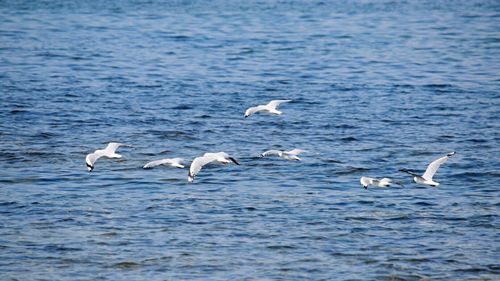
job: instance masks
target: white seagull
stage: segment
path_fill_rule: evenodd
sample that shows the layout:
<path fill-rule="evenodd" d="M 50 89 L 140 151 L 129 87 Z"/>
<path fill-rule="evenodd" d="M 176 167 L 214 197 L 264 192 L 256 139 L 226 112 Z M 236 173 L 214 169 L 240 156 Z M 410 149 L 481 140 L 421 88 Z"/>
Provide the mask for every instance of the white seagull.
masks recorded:
<path fill-rule="evenodd" d="M 389 187 L 392 183 L 393 182 L 391 179 L 387 178 L 378 179 L 369 177 L 363 177 L 365 176 L 361 177 L 360 182 L 365 189 L 368 189 L 369 184 L 370 185 L 378 187 Z M 397 183 L 398 184 L 402 186 L 401 184 Z"/>
<path fill-rule="evenodd" d="M 414 181 L 419 184 L 428 185 L 435 187 L 436 187 L 440 184 L 437 182 L 433 181 L 433 177 L 434 175 L 437 171 L 440 166 L 441 165 L 447 161 L 449 157 L 453 156 L 456 152 L 452 152 L 444 156 L 436 160 L 435 160 L 429 164 L 424 174 L 421 176 L 406 169 L 400 169 L 399 171 L 407 173 L 413 176 L 414 176 Z"/>
<path fill-rule="evenodd" d="M 278 156 L 284 159 L 289 160 L 294 160 L 299 161 L 301 160 L 297 155 L 303 152 L 305 152 L 305 150 L 297 149 L 292 149 L 294 150 L 287 151 L 273 150 L 269 150 L 264 152 L 260 154 L 261 157 L 274 156 Z"/>
<path fill-rule="evenodd" d="M 244 118 L 248 117 L 253 114 L 260 111 L 265 111 L 269 113 L 278 115 L 282 114 L 282 112 L 277 110 L 277 108 L 281 103 L 285 103 L 293 100 L 273 100 L 268 103 L 269 104 L 264 105 L 260 105 L 253 107 L 248 108 L 245 113 Z"/>
<path fill-rule="evenodd" d="M 189 172 L 188 177 L 188 182 L 193 182 L 196 175 L 197 175 L 204 165 L 216 161 L 225 165 L 225 164 L 229 164 L 231 162 L 236 163 L 234 164 L 240 165 L 235 159 L 224 152 L 220 152 L 216 153 L 205 153 L 203 156 L 197 157 L 192 161 Z"/>
<path fill-rule="evenodd" d="M 101 150 L 97 150 L 92 153 L 87 155 L 86 158 L 86 165 L 89 172 L 90 172 L 95 168 L 94 164 L 100 157 L 117 158 L 122 158 L 122 155 L 115 153 L 119 146 L 126 146 L 124 145 L 125 144 L 112 142 L 108 144 L 106 148 Z"/>
<path fill-rule="evenodd" d="M 165 158 L 167 159 L 162 159 L 149 162 L 142 167 L 145 169 L 152 168 L 161 165 L 168 165 L 179 168 L 184 168 L 184 165 L 180 164 L 184 161 L 183 158 Z"/>

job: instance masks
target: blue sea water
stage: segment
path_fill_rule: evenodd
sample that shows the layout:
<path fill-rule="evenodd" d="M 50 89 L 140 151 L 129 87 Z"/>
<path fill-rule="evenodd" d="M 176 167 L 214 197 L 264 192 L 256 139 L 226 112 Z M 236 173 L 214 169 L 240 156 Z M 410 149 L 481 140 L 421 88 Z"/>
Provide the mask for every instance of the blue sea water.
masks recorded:
<path fill-rule="evenodd" d="M 498 280 L 500 276 L 500 159 L 500 3 L 496 1 L 289 1 L 285 0 L 253 1 L 0 1 L 0 280 Z M 204 168 L 193 184 L 187 184 L 187 170 L 164 167 L 148 170 L 140 168 L 148 161 L 169 157 L 183 157 L 189 160 L 206 152 L 226 151 L 242 164 Z M 418 187 L 410 177 L 397 171 L 402 168 L 423 172 L 429 162 L 452 151 L 458 151 L 436 174 L 437 188 Z M 123 160 L 99 159 L 93 173 L 87 173 L 84 155 L 104 146 L 111 140 L 135 146 L 119 148 Z M 293 99 L 279 108 L 285 113 L 279 116 L 256 115 L 243 119 L 244 109 L 273 99 Z M 265 149 L 307 149 L 300 162 L 258 158 Z M 403 183 L 404 187 L 362 189 L 360 176 L 390 177 Z"/>

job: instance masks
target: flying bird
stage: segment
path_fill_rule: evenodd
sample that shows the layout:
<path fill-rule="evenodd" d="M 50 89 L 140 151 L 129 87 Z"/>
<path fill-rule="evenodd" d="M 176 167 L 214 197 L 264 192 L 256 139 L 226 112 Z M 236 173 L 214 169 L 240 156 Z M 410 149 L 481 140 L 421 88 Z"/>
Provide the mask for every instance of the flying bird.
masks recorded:
<path fill-rule="evenodd" d="M 294 149 L 289 151 L 273 150 L 269 150 L 264 152 L 259 155 L 262 157 L 273 156 L 277 156 L 287 160 L 292 160 L 299 161 L 301 160 L 297 155 L 303 152 L 305 152 L 305 150 L 298 149 Z"/>
<path fill-rule="evenodd" d="M 269 104 L 264 105 L 260 105 L 253 107 L 248 108 L 245 113 L 244 117 L 246 118 L 253 114 L 257 112 L 263 111 L 267 112 L 271 114 L 279 115 L 283 113 L 282 112 L 277 110 L 277 108 L 281 103 L 285 103 L 293 100 L 273 100 L 268 103 Z"/>
<path fill-rule="evenodd" d="M 199 173 L 203 166 L 207 164 L 215 161 L 221 163 L 225 165 L 230 163 L 232 162 L 236 164 L 236 165 L 240 165 L 235 159 L 224 152 L 219 152 L 217 153 L 205 153 L 203 156 L 197 157 L 192 161 L 189 172 L 188 177 L 188 182 L 193 182 L 195 177 Z"/>
<path fill-rule="evenodd" d="M 361 177 L 360 182 L 365 189 L 368 189 L 369 184 L 370 185 L 378 187 L 389 187 L 393 182 L 392 180 L 388 178 L 376 179 L 377 178 L 366 177 L 362 176 L 364 177 Z M 401 183 L 395 182 L 393 183 L 403 186 Z"/>
<path fill-rule="evenodd" d="M 407 173 L 413 176 L 414 176 L 414 181 L 419 184 L 428 185 L 435 187 L 436 187 L 440 184 L 437 182 L 433 181 L 433 177 L 434 175 L 437 171 L 440 166 L 441 165 L 447 161 L 449 157 L 453 156 L 457 152 L 452 152 L 444 156 L 436 160 L 435 160 L 429 164 L 425 172 L 422 176 L 419 175 L 406 169 L 400 169 L 399 171 Z"/>
<path fill-rule="evenodd" d="M 92 153 L 87 155 L 86 158 L 86 165 L 89 172 L 90 172 L 94 169 L 95 165 L 94 164 L 98 159 L 102 157 L 113 158 L 122 158 L 122 155 L 115 153 L 119 146 L 126 146 L 124 145 L 125 144 L 112 142 L 108 144 L 106 148 L 101 150 L 97 150 Z"/>
<path fill-rule="evenodd" d="M 169 165 L 173 167 L 182 168 L 184 168 L 184 165 L 182 165 L 183 159 L 181 158 L 165 158 L 167 159 L 162 159 L 149 162 L 142 167 L 145 169 L 152 168 L 161 165 Z"/>

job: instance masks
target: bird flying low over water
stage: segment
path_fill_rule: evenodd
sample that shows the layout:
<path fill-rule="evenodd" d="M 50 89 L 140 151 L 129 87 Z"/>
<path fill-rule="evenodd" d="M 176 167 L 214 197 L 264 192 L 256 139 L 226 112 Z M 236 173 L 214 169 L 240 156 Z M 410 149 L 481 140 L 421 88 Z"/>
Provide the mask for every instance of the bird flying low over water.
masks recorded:
<path fill-rule="evenodd" d="M 362 176 L 364 177 L 361 177 L 360 182 L 365 189 L 368 189 L 369 184 L 370 185 L 378 187 L 389 187 L 393 182 L 390 178 L 385 178 L 379 179 L 367 177 Z M 394 182 L 399 185 L 403 186 L 403 185 L 397 182 Z"/>
<path fill-rule="evenodd" d="M 224 152 L 220 152 L 216 153 L 206 153 L 202 156 L 198 157 L 195 158 L 191 164 L 188 176 L 188 182 L 193 182 L 196 176 L 202 168 L 203 166 L 207 164 L 215 161 L 224 164 L 228 164 L 231 162 L 235 163 L 236 165 L 240 165 L 235 159 Z"/>
<path fill-rule="evenodd" d="M 253 114 L 257 112 L 263 111 L 267 112 L 271 114 L 279 115 L 283 113 L 282 112 L 277 110 L 277 107 L 282 103 L 290 102 L 293 100 L 273 100 L 268 103 L 269 104 L 264 105 L 260 105 L 253 107 L 248 108 L 245 113 L 244 117 L 246 118 Z"/>
<path fill-rule="evenodd" d="M 108 144 L 106 148 L 101 150 L 97 150 L 92 153 L 87 155 L 86 158 L 86 165 L 89 172 L 90 172 L 95 168 L 94 164 L 98 159 L 102 157 L 113 158 L 122 158 L 122 155 L 115 153 L 119 146 L 126 146 L 125 144 L 112 142 Z"/>
<path fill-rule="evenodd" d="M 183 159 L 181 158 L 165 158 L 167 159 L 162 159 L 149 162 L 142 167 L 145 169 L 152 168 L 161 165 L 169 165 L 173 167 L 182 168 L 184 168 L 184 165 L 182 165 Z"/>
<path fill-rule="evenodd" d="M 274 156 L 278 156 L 284 159 L 289 160 L 294 160 L 299 161 L 301 160 L 297 155 L 303 152 L 305 152 L 305 150 L 297 149 L 292 149 L 294 150 L 287 151 L 273 150 L 269 150 L 264 152 L 260 154 L 261 157 Z"/>
<path fill-rule="evenodd" d="M 400 169 L 399 171 L 407 173 L 413 176 L 414 176 L 414 181 L 419 184 L 428 185 L 435 187 L 436 187 L 440 184 L 437 182 L 433 181 L 433 177 L 434 175 L 437 171 L 440 166 L 441 165 L 447 161 L 449 157 L 453 156 L 457 152 L 452 152 L 444 156 L 436 160 L 435 160 L 429 164 L 425 172 L 422 176 L 419 175 L 406 169 Z"/>

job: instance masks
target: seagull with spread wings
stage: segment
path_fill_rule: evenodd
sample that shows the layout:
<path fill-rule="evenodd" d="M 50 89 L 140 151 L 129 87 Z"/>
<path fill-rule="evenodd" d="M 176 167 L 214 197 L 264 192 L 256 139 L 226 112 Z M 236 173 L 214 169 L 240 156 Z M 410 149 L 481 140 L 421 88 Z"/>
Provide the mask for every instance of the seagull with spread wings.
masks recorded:
<path fill-rule="evenodd" d="M 271 114 L 280 115 L 282 114 L 282 112 L 277 110 L 277 107 L 282 103 L 290 102 L 293 100 L 273 100 L 268 103 L 269 104 L 264 105 L 260 105 L 248 108 L 245 113 L 244 117 L 246 118 L 257 112 L 259 112 L 263 111 Z"/>
<path fill-rule="evenodd" d="M 437 171 L 440 166 L 447 161 L 449 157 L 453 156 L 457 152 L 452 152 L 447 154 L 447 155 L 435 160 L 429 164 L 424 174 L 421 176 L 417 174 L 406 169 L 400 169 L 399 171 L 407 173 L 413 176 L 414 176 L 414 181 L 419 184 L 428 185 L 435 187 L 436 187 L 440 184 L 437 182 L 433 181 L 433 177 Z"/>

